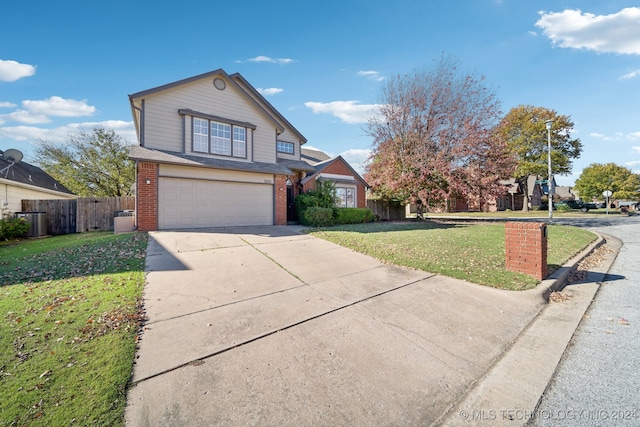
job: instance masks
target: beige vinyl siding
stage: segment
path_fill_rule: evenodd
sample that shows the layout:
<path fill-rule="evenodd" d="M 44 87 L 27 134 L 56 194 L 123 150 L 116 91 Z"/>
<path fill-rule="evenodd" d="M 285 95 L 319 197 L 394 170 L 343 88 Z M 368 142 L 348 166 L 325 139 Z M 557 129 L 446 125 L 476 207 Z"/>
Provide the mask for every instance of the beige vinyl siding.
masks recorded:
<path fill-rule="evenodd" d="M 279 158 L 295 160 L 300 160 L 301 151 L 301 147 L 299 141 L 295 139 L 294 135 L 289 132 L 285 130 L 282 134 L 278 136 L 277 140 L 292 143 L 294 147 L 294 153 L 290 154 L 281 152 L 277 152 L 277 157 Z"/>
<path fill-rule="evenodd" d="M 12 182 L 0 179 L 0 214 L 6 214 L 18 212 L 22 211 L 22 200 L 64 199 L 76 198 L 77 196 L 59 192 L 43 189 L 38 189 L 37 187 L 19 183 Z M 5 207 L 5 201 L 7 204 Z"/>
<path fill-rule="evenodd" d="M 175 151 L 182 151 L 183 137 L 182 133 L 183 127 L 182 118 L 178 113 L 178 109 L 188 109 L 216 116 L 254 124 L 256 129 L 253 133 L 253 160 L 249 151 L 248 159 L 253 161 L 273 163 L 277 160 L 275 155 L 276 125 L 268 116 L 231 82 L 227 81 L 226 89 L 221 91 L 212 86 L 215 75 L 211 77 L 177 86 L 167 90 L 145 96 L 144 117 L 144 147 Z M 185 146 L 187 152 L 191 152 L 191 126 L 190 119 L 188 115 L 185 124 Z M 251 129 L 247 136 L 251 137 Z"/>
<path fill-rule="evenodd" d="M 186 178 L 208 180 L 224 181 L 229 182 L 239 182 L 265 184 L 273 184 L 274 180 L 273 174 L 252 173 L 248 172 L 225 170 L 201 168 L 184 167 L 180 166 L 159 164 L 159 176 L 163 177 Z"/>

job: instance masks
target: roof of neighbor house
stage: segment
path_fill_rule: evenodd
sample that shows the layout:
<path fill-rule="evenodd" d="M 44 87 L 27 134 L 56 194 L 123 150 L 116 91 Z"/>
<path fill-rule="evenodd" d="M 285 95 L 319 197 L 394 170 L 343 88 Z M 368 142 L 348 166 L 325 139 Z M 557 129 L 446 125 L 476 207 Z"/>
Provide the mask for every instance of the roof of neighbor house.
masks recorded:
<path fill-rule="evenodd" d="M 331 157 L 327 154 L 322 151 L 318 150 L 305 148 L 301 148 L 301 159 L 308 163 L 310 165 L 315 165 L 321 162 L 331 159 Z"/>
<path fill-rule="evenodd" d="M 222 69 L 218 69 L 212 71 L 170 83 L 138 92 L 129 95 L 130 102 L 137 132 L 139 127 L 139 117 L 137 108 L 134 104 L 134 100 L 153 94 L 170 89 L 199 80 L 211 78 L 213 76 L 218 76 L 224 78 L 228 84 L 234 85 L 240 92 L 246 96 L 247 100 L 257 106 L 259 110 L 263 111 L 276 126 L 279 132 L 283 132 L 287 125 L 299 138 L 302 145 L 307 142 L 306 138 L 259 93 L 244 77 L 237 73 L 229 75 Z"/>
<path fill-rule="evenodd" d="M 556 187 L 555 188 L 555 194 L 559 196 L 560 198 L 565 199 L 575 199 L 575 195 L 572 190 L 572 187 L 566 186 L 558 186 Z"/>
<path fill-rule="evenodd" d="M 500 180 L 499 183 L 504 186 L 510 194 L 517 194 L 521 193 L 521 188 L 519 182 L 514 178 L 510 178 L 505 180 Z"/>
<path fill-rule="evenodd" d="M 527 179 L 528 195 L 531 196 L 534 192 L 537 185 L 539 190 L 543 195 L 548 194 L 548 190 L 547 186 L 548 180 L 542 178 L 536 175 L 530 175 Z M 553 188 L 557 188 L 555 177 L 552 177 L 553 181 Z"/>
<path fill-rule="evenodd" d="M 0 175 L 0 179 L 4 179 L 18 183 L 38 187 L 49 190 L 73 195 L 74 193 L 38 167 L 22 161 L 18 163 L 12 164 L 0 157 L 0 170 L 4 171 Z M 0 155 L 4 152 L 0 149 Z"/>

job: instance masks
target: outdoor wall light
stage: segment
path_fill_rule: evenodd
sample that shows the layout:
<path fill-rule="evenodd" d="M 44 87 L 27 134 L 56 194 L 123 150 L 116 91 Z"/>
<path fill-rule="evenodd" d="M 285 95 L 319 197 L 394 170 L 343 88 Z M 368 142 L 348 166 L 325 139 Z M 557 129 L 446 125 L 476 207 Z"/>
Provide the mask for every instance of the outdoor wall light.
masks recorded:
<path fill-rule="evenodd" d="M 147 185 L 151 184 L 151 182 L 150 178 L 146 178 L 145 182 L 146 182 Z"/>

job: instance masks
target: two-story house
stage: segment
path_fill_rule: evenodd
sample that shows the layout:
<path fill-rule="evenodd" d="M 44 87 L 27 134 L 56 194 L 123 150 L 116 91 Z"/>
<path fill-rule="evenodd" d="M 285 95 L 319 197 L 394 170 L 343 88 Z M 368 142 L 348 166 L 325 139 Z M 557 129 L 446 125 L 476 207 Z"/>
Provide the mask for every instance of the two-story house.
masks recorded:
<path fill-rule="evenodd" d="M 161 229 L 196 228 L 244 225 L 283 225 L 294 217 L 294 197 L 303 189 L 302 180 L 317 169 L 301 159 L 301 146 L 306 143 L 305 137 L 292 125 L 252 86 L 239 74 L 228 74 L 221 69 L 129 95 L 139 145 L 131 148 L 130 156 L 136 163 L 136 222 L 139 230 L 146 231 Z"/>

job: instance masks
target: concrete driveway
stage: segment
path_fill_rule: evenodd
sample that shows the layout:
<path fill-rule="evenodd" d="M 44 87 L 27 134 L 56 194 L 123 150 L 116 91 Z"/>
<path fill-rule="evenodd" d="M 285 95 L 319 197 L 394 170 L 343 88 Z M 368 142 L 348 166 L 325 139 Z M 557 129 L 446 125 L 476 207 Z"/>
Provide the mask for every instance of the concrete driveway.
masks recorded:
<path fill-rule="evenodd" d="M 437 422 L 477 382 L 540 311 L 545 303 L 539 290 L 520 292 L 500 291 L 433 274 L 384 264 L 367 256 L 299 232 L 299 227 L 273 226 L 150 233 L 144 301 L 149 321 L 145 324 L 134 370 L 134 385 L 129 392 L 125 422 L 132 426 L 285 425 L 429 425 Z"/>

